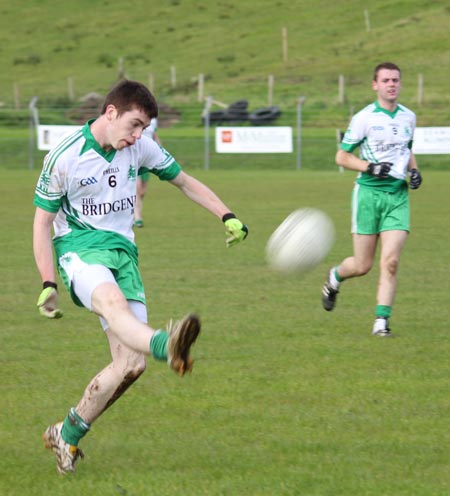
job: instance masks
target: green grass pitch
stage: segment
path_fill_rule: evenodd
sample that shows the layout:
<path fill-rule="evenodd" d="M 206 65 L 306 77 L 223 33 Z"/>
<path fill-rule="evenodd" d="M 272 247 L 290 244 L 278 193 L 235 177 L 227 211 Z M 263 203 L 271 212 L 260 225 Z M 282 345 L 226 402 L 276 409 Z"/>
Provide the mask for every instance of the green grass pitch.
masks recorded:
<path fill-rule="evenodd" d="M 397 339 L 385 340 L 371 337 L 378 267 L 365 277 L 344 283 L 335 312 L 327 313 L 321 309 L 320 293 L 327 268 L 351 252 L 349 208 L 353 173 L 302 171 L 194 171 L 194 175 L 212 187 L 250 228 L 249 238 L 241 245 L 227 250 L 222 223 L 178 194 L 175 188 L 152 179 L 145 205 L 145 227 L 137 233 L 142 272 L 149 301 L 150 322 L 157 327 L 192 310 L 202 315 L 203 331 L 194 349 L 195 365 L 193 374 L 181 380 L 164 365 L 150 360 L 147 372 L 120 400 L 97 421 L 81 445 L 86 454 L 75 475 L 57 476 L 54 455 L 42 448 L 41 435 L 48 424 L 62 419 L 70 406 L 75 405 L 91 377 L 109 362 L 108 346 L 95 316 L 74 306 L 63 289 L 60 293 L 64 319 L 52 322 L 39 317 L 35 305 L 41 286 L 32 255 L 33 190 L 39 171 L 1 171 L 1 326 L 0 493 L 5 496 L 46 496 L 74 494 L 110 496 L 291 495 L 322 496 L 444 496 L 450 494 L 449 445 L 449 261 L 450 231 L 449 172 L 424 170 L 422 188 L 411 193 L 412 229 L 401 260 L 398 292 L 390 325 Z M 337 240 L 325 262 L 302 278 L 282 277 L 267 270 L 264 258 L 265 241 L 288 212 L 305 205 L 321 208 L 331 216 L 337 228 Z"/>

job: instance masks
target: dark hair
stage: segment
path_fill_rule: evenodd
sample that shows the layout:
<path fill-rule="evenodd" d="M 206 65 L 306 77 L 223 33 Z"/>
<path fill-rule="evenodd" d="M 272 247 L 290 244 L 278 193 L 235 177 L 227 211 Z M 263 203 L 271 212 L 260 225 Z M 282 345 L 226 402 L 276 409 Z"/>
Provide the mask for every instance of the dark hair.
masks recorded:
<path fill-rule="evenodd" d="M 143 111 L 150 119 L 158 117 L 158 106 L 155 98 L 146 86 L 136 81 L 124 80 L 117 84 L 110 90 L 105 99 L 101 112 L 101 114 L 105 114 L 107 106 L 112 104 L 116 107 L 119 116 L 126 112 L 136 108 Z"/>
<path fill-rule="evenodd" d="M 373 77 L 373 81 L 377 81 L 378 74 L 380 70 L 385 69 L 390 70 L 394 70 L 398 71 L 401 76 L 401 71 L 399 67 L 395 64 L 390 62 L 385 62 L 376 66 L 374 70 Z"/>

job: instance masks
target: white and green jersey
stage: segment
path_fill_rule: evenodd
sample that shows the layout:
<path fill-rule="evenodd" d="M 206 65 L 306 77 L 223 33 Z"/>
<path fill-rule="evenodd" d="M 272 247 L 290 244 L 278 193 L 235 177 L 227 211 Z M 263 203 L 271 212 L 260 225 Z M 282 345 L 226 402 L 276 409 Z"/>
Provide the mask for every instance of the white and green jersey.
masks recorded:
<path fill-rule="evenodd" d="M 395 191 L 404 185 L 407 177 L 407 169 L 410 158 L 414 132 L 416 125 L 416 116 L 412 111 L 402 105 L 398 104 L 394 111 L 390 112 L 382 108 L 376 102 L 369 105 L 354 115 L 341 143 L 341 148 L 348 152 L 353 152 L 358 146 L 361 159 L 376 163 L 383 162 L 391 162 L 393 165 L 388 179 L 381 180 L 366 173 L 359 173 L 357 181 L 360 185 L 383 187 L 387 190 Z"/>
<path fill-rule="evenodd" d="M 146 136 L 142 136 L 134 145 L 118 150 L 113 149 L 107 152 L 97 143 L 90 130 L 91 119 L 83 128 L 64 138 L 45 156 L 44 165 L 35 190 L 34 205 L 43 209 L 57 214 L 54 223 L 54 243 L 58 256 L 68 250 L 90 249 L 103 247 L 108 249 L 123 248 L 133 255 L 137 253 L 134 243 L 133 220 L 136 197 L 136 178 L 138 174 L 149 171 L 155 174 L 162 180 L 170 180 L 175 178 L 182 169 L 168 152 Z"/>

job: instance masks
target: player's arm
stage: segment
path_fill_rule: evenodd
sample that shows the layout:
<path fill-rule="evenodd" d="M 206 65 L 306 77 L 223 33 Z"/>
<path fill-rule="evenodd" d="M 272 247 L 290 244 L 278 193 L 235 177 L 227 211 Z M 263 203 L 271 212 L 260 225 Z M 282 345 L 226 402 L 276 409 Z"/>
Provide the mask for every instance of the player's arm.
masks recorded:
<path fill-rule="evenodd" d="M 49 318 L 58 318 L 62 316 L 62 312 L 57 307 L 57 301 L 58 297 L 57 292 L 55 271 L 53 257 L 52 234 L 52 225 L 56 214 L 48 212 L 38 207 L 35 212 L 33 227 L 33 249 L 35 261 L 43 284 L 43 289 L 39 297 L 37 305 L 41 314 Z"/>
<path fill-rule="evenodd" d="M 182 171 L 173 179 L 169 182 L 177 187 L 191 200 L 203 207 L 219 218 L 223 221 L 230 237 L 227 240 L 227 245 L 231 246 L 238 243 L 246 238 L 248 234 L 248 228 L 240 221 L 236 217 L 215 193 L 207 186 L 198 180 Z"/>
<path fill-rule="evenodd" d="M 414 153 L 411 152 L 411 153 L 408 165 L 408 170 L 411 171 L 412 169 L 416 169 L 419 170 L 416 159 Z"/>
<path fill-rule="evenodd" d="M 230 212 L 230 210 L 211 189 L 198 180 L 183 171 L 181 171 L 170 183 L 178 187 L 188 198 L 205 208 L 213 214 L 221 219 L 226 214 Z"/>
<path fill-rule="evenodd" d="M 335 157 L 336 164 L 349 170 L 357 171 L 362 172 L 366 171 L 369 165 L 369 162 L 361 159 L 352 153 L 346 151 L 342 149 L 339 149 L 336 154 L 336 159 Z"/>
<path fill-rule="evenodd" d="M 336 155 L 336 163 L 344 168 L 355 171 L 365 172 L 380 179 L 386 179 L 389 175 L 389 173 L 393 164 L 389 162 L 369 162 L 354 155 L 354 154 L 343 149 L 340 149 Z"/>
<path fill-rule="evenodd" d="M 33 228 L 33 249 L 35 261 L 39 272 L 41 276 L 42 282 L 47 281 L 55 281 L 55 272 L 53 258 L 52 233 L 52 224 L 56 214 L 45 211 L 37 206 L 35 213 Z"/>
<path fill-rule="evenodd" d="M 416 159 L 413 153 L 411 151 L 410 159 L 408 164 L 408 168 L 410 177 L 409 186 L 412 189 L 418 189 L 420 186 L 422 182 L 422 177 L 420 172 L 418 168 Z"/>

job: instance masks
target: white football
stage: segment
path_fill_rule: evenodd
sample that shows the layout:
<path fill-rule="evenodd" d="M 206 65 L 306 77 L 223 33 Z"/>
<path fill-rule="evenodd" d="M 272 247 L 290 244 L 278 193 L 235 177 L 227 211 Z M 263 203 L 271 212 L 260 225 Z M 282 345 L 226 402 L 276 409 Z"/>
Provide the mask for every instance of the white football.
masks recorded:
<path fill-rule="evenodd" d="M 282 273 L 301 274 L 310 271 L 323 261 L 333 245 L 335 237 L 335 229 L 332 221 L 323 211 L 313 208 L 302 208 L 291 213 L 279 226 L 270 237 L 266 246 L 266 256 L 268 264 L 271 268 Z"/>

